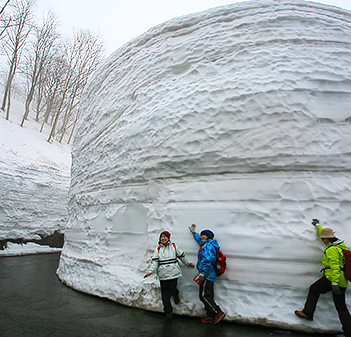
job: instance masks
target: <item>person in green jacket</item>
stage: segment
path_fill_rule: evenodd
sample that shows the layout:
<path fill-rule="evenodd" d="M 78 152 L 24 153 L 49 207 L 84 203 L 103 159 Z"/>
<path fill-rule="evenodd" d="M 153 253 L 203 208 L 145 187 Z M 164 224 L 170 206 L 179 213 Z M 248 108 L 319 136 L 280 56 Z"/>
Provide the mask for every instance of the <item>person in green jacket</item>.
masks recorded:
<path fill-rule="evenodd" d="M 303 310 L 296 310 L 295 313 L 298 317 L 312 321 L 313 317 L 320 294 L 324 294 L 332 290 L 333 299 L 344 333 L 336 336 L 341 337 L 351 337 L 351 317 L 345 302 L 345 292 L 349 282 L 345 279 L 343 270 L 344 266 L 344 260 L 343 249 L 349 250 L 350 248 L 342 241 L 335 236 L 333 230 L 330 228 L 322 228 L 318 219 L 313 219 L 312 223 L 316 228 L 318 234 L 325 245 L 322 261 L 324 266 L 323 271 L 323 276 L 309 287 L 309 292 Z"/>

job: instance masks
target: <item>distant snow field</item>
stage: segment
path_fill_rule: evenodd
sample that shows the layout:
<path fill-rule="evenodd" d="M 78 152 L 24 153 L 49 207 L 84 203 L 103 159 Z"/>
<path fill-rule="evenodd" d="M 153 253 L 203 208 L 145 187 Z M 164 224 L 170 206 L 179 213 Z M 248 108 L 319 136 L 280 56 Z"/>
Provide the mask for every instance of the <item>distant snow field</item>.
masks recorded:
<path fill-rule="evenodd" d="M 5 118 L 5 113 L 0 110 L 0 234 L 0 240 L 15 239 L 33 240 L 50 235 L 57 231 L 63 233 L 67 218 L 67 200 L 70 177 L 70 171 L 71 155 L 70 146 L 56 142 L 47 143 L 49 125 L 43 134 L 39 132 L 41 124 L 34 121 L 33 116 L 29 115 L 29 120 L 25 122 L 24 127 L 20 127 L 20 123 L 24 110 L 24 104 L 18 99 L 13 98 L 9 122 Z M 10 244 L 8 249 L 1 253 L 11 252 L 16 245 Z"/>
<path fill-rule="evenodd" d="M 322 296 L 313 322 L 303 321 L 294 315 L 294 309 L 302 309 L 309 285 L 320 276 L 323 246 L 310 223 L 312 218 L 320 218 L 324 226 L 330 226 L 351 245 L 351 153 L 351 13 L 347 10 L 305 1 L 265 1 L 243 2 L 177 18 L 151 29 L 113 53 L 89 81 L 82 104 L 82 114 L 72 151 L 73 155 L 66 238 L 57 275 L 67 284 L 82 291 L 148 310 L 162 311 L 159 284 L 156 278 L 143 279 L 161 230 L 170 230 L 174 241 L 184 250 L 191 262 L 196 262 L 197 246 L 187 228 L 194 222 L 198 229 L 211 228 L 228 259 L 228 270 L 215 282 L 216 300 L 227 313 L 226 319 L 310 331 L 340 331 L 340 324 L 330 296 Z M 183 268 L 183 276 L 180 280 L 181 301 L 174 313 L 198 316 L 205 315 L 198 297 L 198 287 L 193 281 L 195 270 Z"/>

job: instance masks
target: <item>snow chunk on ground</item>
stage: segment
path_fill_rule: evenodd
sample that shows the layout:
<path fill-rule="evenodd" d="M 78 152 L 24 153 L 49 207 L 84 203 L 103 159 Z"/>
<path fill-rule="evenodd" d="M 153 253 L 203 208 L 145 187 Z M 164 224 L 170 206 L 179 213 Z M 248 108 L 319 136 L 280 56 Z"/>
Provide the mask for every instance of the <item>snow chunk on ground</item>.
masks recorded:
<path fill-rule="evenodd" d="M 11 256 L 26 255 L 37 254 L 50 253 L 61 252 L 62 248 L 51 248 L 53 247 L 39 245 L 31 242 L 23 245 L 9 242 L 8 241 L 7 246 L 4 250 L 0 250 L 0 257 L 3 256 Z"/>

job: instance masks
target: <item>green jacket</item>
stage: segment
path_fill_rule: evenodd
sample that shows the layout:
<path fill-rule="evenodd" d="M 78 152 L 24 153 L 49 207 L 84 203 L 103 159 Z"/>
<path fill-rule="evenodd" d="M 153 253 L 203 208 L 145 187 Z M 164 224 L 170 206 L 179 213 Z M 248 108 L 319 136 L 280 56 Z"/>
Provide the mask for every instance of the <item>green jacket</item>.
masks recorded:
<path fill-rule="evenodd" d="M 344 242 L 338 239 L 336 242 L 329 243 L 325 246 L 323 255 L 322 260 L 324 267 L 324 274 L 329 281 L 333 282 L 337 282 L 340 287 L 347 287 L 349 282 L 345 279 L 343 270 L 344 264 L 344 258 L 343 249 L 350 249 Z M 319 236 L 322 229 L 321 225 L 317 225 L 316 229 Z"/>

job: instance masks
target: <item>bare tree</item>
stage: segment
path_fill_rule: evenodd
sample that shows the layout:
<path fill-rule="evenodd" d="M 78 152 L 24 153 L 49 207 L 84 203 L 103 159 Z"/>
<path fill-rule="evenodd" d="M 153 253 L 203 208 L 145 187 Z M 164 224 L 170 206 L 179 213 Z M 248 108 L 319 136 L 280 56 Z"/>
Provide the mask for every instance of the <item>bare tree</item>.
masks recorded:
<path fill-rule="evenodd" d="M 48 143 L 51 140 L 55 133 L 59 120 L 59 118 L 66 104 L 67 108 L 62 125 L 60 142 L 62 141 L 68 122 L 73 111 L 78 106 L 80 96 L 85 86 L 90 75 L 97 67 L 103 55 L 103 43 L 100 37 L 92 35 L 89 30 L 80 30 L 73 33 L 73 37 L 66 45 L 66 51 L 68 68 L 63 85 L 63 90 L 60 103 L 56 113 L 55 119 L 48 139 Z"/>
<path fill-rule="evenodd" d="M 6 36 L 4 40 L 4 47 L 9 63 L 9 70 L 7 80 L 5 86 L 5 90 L 1 107 L 4 112 L 6 107 L 6 119 L 9 120 L 10 108 L 11 88 L 14 76 L 16 72 L 20 59 L 22 51 L 29 33 L 32 27 L 32 9 L 35 3 L 35 0 L 16 0 L 12 6 L 13 7 L 12 24 L 6 31 Z"/>
<path fill-rule="evenodd" d="M 28 117 L 30 105 L 33 99 L 35 90 L 36 90 L 39 78 L 44 69 L 49 63 L 49 57 L 52 56 L 51 50 L 60 35 L 57 31 L 58 23 L 57 17 L 50 11 L 44 19 L 41 28 L 35 27 L 35 39 L 31 45 L 28 58 L 27 67 L 31 71 L 26 73 L 28 79 L 29 85 L 25 106 L 25 111 L 22 119 L 21 126 L 22 126 Z"/>
<path fill-rule="evenodd" d="M 67 129 L 68 123 L 72 114 L 73 110 L 79 105 L 81 96 L 84 89 L 90 76 L 96 69 L 101 60 L 103 53 L 103 44 L 99 36 L 93 36 L 89 31 L 85 30 L 80 32 L 81 37 L 79 41 L 86 41 L 82 46 L 84 48 L 79 56 L 79 61 L 77 65 L 75 82 L 73 84 L 73 88 L 67 113 L 64 118 L 63 125 L 59 142 L 61 143 Z M 74 124 L 78 121 L 76 117 Z M 78 111 L 76 116 L 79 116 Z"/>
<path fill-rule="evenodd" d="M 73 122 L 72 125 L 72 129 L 70 133 L 69 140 L 68 138 L 67 144 L 70 144 L 73 137 L 73 136 L 75 129 L 76 125 L 80 115 L 80 111 L 78 108 L 78 110 L 75 117 Z"/>
<path fill-rule="evenodd" d="M 44 101 L 45 113 L 42 124 L 40 132 L 42 132 L 46 123 L 47 123 L 52 112 L 58 106 L 58 102 L 62 95 L 62 89 L 68 66 L 64 55 L 59 53 L 63 50 L 59 48 L 55 48 L 55 57 L 50 59 L 50 63 L 43 74 L 39 87 L 42 90 L 38 91 L 37 99 Z M 39 97 L 39 91 L 42 95 L 42 97 Z"/>
<path fill-rule="evenodd" d="M 5 10 L 10 1 L 11 0 L 7 0 L 4 5 L 0 10 L 0 20 L 1 24 L 0 39 L 4 33 L 9 26 L 10 26 L 11 22 L 11 17 L 6 16 L 5 14 Z"/>
<path fill-rule="evenodd" d="M 48 62 L 39 74 L 39 77 L 37 85 L 37 89 L 35 92 L 36 107 L 35 109 L 36 117 L 36 121 L 39 122 L 41 113 L 46 110 L 43 124 L 40 131 L 42 131 L 51 111 L 55 97 L 59 95 L 60 91 L 61 80 L 64 75 L 66 71 L 66 62 L 64 54 L 62 50 L 61 41 L 60 38 L 57 43 L 52 47 L 50 52 L 50 56 L 48 56 Z"/>

